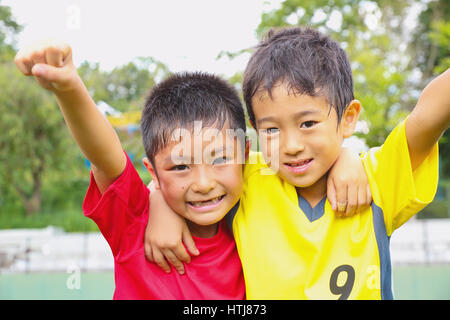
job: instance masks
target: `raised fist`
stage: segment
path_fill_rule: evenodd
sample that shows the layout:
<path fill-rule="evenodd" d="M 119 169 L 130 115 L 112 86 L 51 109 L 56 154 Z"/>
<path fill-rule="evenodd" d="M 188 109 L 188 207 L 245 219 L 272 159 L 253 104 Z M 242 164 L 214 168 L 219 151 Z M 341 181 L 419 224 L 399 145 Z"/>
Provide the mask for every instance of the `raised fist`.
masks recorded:
<path fill-rule="evenodd" d="M 22 73 L 27 76 L 34 76 L 41 86 L 54 92 L 63 91 L 69 91 L 75 87 L 79 79 L 77 71 L 72 60 L 72 51 L 69 45 L 65 43 L 52 40 L 41 41 L 30 46 L 22 49 L 17 53 L 14 62 Z"/>

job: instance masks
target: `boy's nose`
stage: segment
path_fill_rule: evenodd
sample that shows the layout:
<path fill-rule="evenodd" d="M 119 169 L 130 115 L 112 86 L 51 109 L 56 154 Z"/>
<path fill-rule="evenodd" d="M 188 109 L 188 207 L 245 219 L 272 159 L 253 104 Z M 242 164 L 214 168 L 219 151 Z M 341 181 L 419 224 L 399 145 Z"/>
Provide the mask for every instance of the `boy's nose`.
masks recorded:
<path fill-rule="evenodd" d="M 289 155 L 295 155 L 304 150 L 304 145 L 301 138 L 298 134 L 292 133 L 290 134 L 286 134 L 286 136 L 283 142 L 282 141 L 282 145 L 284 145 L 284 152 Z"/>
<path fill-rule="evenodd" d="M 192 185 L 192 191 L 200 193 L 205 194 L 209 192 L 215 188 L 216 186 L 216 182 L 214 178 L 213 178 L 209 169 L 202 166 L 196 169 L 197 173 L 198 174 L 196 174 L 194 183 Z"/>

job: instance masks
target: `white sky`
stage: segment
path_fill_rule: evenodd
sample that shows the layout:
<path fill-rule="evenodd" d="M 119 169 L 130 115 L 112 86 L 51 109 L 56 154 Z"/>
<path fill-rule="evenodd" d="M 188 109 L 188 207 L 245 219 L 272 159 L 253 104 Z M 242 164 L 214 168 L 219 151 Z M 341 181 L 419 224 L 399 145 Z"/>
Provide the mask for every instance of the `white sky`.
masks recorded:
<path fill-rule="evenodd" d="M 253 46 L 257 43 L 255 32 L 263 11 L 268 11 L 279 6 L 281 0 L 175 0 L 171 1 L 137 0 L 41 0 L 37 1 L 23 0 L 4 0 L 0 3 L 11 7 L 13 15 L 18 23 L 25 27 L 17 39 L 19 48 L 40 39 L 55 38 L 68 42 L 73 47 L 74 61 L 78 66 L 82 61 L 99 62 L 103 69 L 110 70 L 116 66 L 124 64 L 139 56 L 151 56 L 168 65 L 171 71 L 199 70 L 217 73 L 229 76 L 244 69 L 249 57 L 245 55 L 231 61 L 226 57 L 216 61 L 217 56 L 222 50 L 234 52 Z"/>

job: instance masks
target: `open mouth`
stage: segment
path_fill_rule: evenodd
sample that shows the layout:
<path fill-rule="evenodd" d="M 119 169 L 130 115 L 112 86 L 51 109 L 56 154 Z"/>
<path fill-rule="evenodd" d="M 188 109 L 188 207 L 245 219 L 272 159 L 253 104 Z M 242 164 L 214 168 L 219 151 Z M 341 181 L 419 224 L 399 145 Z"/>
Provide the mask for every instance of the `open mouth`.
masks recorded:
<path fill-rule="evenodd" d="M 188 201 L 187 203 L 191 206 L 195 208 L 210 208 L 214 207 L 219 204 L 219 203 L 225 196 L 226 195 L 222 195 L 208 200 L 202 201 Z"/>
<path fill-rule="evenodd" d="M 299 161 L 284 163 L 285 167 L 290 171 L 296 174 L 300 174 L 305 173 L 311 166 L 313 161 L 312 157 L 311 159 L 308 159 Z"/>

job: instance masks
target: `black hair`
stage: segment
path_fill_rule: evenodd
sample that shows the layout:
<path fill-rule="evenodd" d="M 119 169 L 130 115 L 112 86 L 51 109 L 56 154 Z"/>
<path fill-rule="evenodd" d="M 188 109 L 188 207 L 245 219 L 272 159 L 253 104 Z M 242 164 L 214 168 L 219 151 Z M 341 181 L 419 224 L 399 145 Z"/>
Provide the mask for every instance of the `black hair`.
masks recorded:
<path fill-rule="evenodd" d="M 274 29 L 270 30 L 259 44 L 251 57 L 244 73 L 243 86 L 243 94 L 250 120 L 255 126 L 255 118 L 251 101 L 256 92 L 260 90 L 267 90 L 270 97 L 273 86 L 280 83 L 287 84 L 289 92 L 297 94 L 306 94 L 312 96 L 321 96 L 325 97 L 330 106 L 334 107 L 337 113 L 339 123 L 346 107 L 354 98 L 352 73 L 348 58 L 344 50 L 334 40 L 314 29 L 307 27 L 292 27 L 294 28 Z"/>
<path fill-rule="evenodd" d="M 201 121 L 203 127 L 212 126 L 221 130 L 228 119 L 229 129 L 242 129 L 245 134 L 246 128 L 243 106 L 236 89 L 226 81 L 216 75 L 200 72 L 184 72 L 173 74 L 152 88 L 146 100 L 141 119 L 141 128 L 144 147 L 148 159 L 154 164 L 154 158 L 156 154 L 167 146 L 170 141 L 173 131 L 178 128 L 193 128 L 194 121 Z"/>

